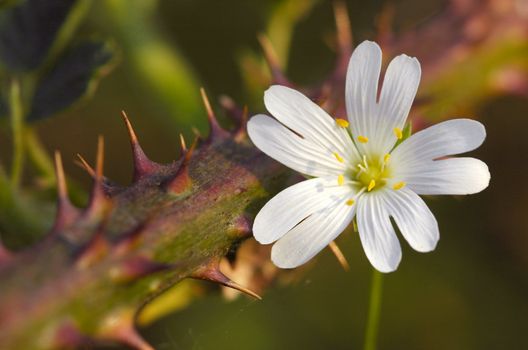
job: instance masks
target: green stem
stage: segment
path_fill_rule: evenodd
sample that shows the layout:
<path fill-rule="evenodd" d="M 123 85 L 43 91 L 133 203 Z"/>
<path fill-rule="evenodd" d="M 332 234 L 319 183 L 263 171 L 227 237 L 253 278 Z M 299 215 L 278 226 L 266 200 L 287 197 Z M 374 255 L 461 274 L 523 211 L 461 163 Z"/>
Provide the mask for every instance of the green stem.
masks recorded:
<path fill-rule="evenodd" d="M 382 293 L 383 281 L 383 274 L 373 268 L 369 305 L 365 337 L 364 350 L 375 350 L 377 345 L 377 338 L 380 314 L 381 306 Z"/>
<path fill-rule="evenodd" d="M 28 126 L 25 131 L 25 145 L 28 157 L 30 162 L 35 168 L 38 172 L 45 180 L 47 184 L 54 184 L 55 180 L 55 173 L 54 166 L 52 161 L 49 157 L 44 146 L 43 146 L 35 132 L 34 129 Z"/>
<path fill-rule="evenodd" d="M 23 169 L 24 153 L 23 130 L 23 113 L 21 97 L 20 84 L 18 80 L 14 79 L 11 83 L 10 92 L 10 107 L 11 125 L 13 137 L 13 156 L 11 172 L 11 181 L 14 188 L 18 187 Z"/>

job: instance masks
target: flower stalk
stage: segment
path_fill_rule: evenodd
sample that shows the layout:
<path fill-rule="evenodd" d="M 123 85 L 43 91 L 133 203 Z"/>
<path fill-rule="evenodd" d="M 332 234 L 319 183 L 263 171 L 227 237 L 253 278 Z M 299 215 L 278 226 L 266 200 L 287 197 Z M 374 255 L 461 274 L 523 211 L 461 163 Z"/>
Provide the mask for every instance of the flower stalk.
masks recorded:
<path fill-rule="evenodd" d="M 381 313 L 381 309 L 383 289 L 383 274 L 374 268 L 372 270 L 371 285 L 367 318 L 364 345 L 363 350 L 375 350 L 377 347 L 377 338 L 379 327 L 379 322 Z"/>
<path fill-rule="evenodd" d="M 20 83 L 17 79 L 13 79 L 10 88 L 10 112 L 11 124 L 13 139 L 13 155 L 11 171 L 11 181 L 14 188 L 18 187 L 22 173 L 23 168 L 24 154 L 23 129 L 23 109 L 22 105 Z"/>

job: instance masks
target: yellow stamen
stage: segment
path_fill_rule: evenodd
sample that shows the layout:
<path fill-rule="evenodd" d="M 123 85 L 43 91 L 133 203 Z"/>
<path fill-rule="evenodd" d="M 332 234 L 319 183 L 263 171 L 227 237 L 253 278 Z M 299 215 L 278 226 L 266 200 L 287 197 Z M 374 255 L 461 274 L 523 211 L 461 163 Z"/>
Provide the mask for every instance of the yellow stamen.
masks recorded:
<path fill-rule="evenodd" d="M 361 143 L 367 143 L 369 141 L 368 137 L 360 135 L 360 136 L 357 137 L 357 140 Z"/>
<path fill-rule="evenodd" d="M 403 188 L 404 186 L 405 188 L 406 183 L 404 181 L 400 181 L 402 182 L 399 182 L 393 185 L 393 189 L 395 190 L 399 190 Z"/>
<path fill-rule="evenodd" d="M 344 163 L 344 159 L 336 152 L 333 153 L 333 154 L 337 160 L 341 163 Z"/>
<path fill-rule="evenodd" d="M 346 204 L 349 206 L 351 206 L 356 202 L 352 199 L 350 199 L 346 201 Z"/>
<path fill-rule="evenodd" d="M 376 185 L 376 183 L 374 179 L 372 179 L 369 184 L 367 190 L 368 191 L 370 192 Z"/>
<path fill-rule="evenodd" d="M 402 131 L 401 129 L 396 127 L 396 128 L 393 129 L 393 131 L 396 137 L 400 140 L 402 139 L 403 135 Z"/>
<path fill-rule="evenodd" d="M 344 119 L 336 118 L 335 120 L 336 124 L 340 127 L 345 128 L 349 126 L 349 122 L 348 121 Z"/>
<path fill-rule="evenodd" d="M 344 175 L 340 174 L 337 179 L 338 185 L 341 186 L 344 184 L 345 178 L 344 180 Z"/>
<path fill-rule="evenodd" d="M 391 155 L 390 154 L 386 154 L 384 157 L 384 163 L 387 163 L 390 159 Z"/>

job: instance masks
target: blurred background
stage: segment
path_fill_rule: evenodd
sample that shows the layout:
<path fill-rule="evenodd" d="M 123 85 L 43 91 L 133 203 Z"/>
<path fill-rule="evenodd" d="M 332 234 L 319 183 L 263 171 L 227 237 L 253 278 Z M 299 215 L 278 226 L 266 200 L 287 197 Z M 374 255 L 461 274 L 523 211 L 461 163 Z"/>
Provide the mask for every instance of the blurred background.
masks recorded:
<path fill-rule="evenodd" d="M 458 116 L 478 119 L 486 126 L 488 137 L 482 148 L 471 154 L 488 163 L 492 176 L 490 187 L 482 193 L 464 198 L 444 197 L 426 198 L 440 225 L 441 239 L 435 252 L 424 255 L 411 250 L 402 239 L 403 257 L 399 270 L 386 276 L 379 336 L 380 349 L 528 349 L 528 199 L 528 136 L 528 1 L 516 0 L 449 1 L 439 0 L 362 1 L 348 0 L 346 4 L 355 44 L 367 39 L 379 41 L 388 57 L 401 53 L 417 56 L 425 72 L 413 116 L 418 126 Z M 69 108 L 26 120 L 27 132 L 44 146 L 45 155 L 30 154 L 20 177 L 20 197 L 3 200 L 4 214 L 0 215 L 0 233 L 7 246 L 15 247 L 24 245 L 9 234 L 17 228 L 15 218 L 31 216 L 29 230 L 44 231 L 53 218 L 53 177 L 49 172 L 49 159 L 54 149 L 60 149 L 79 204 L 85 201 L 91 178 L 73 162 L 78 152 L 93 163 L 97 134 L 106 136 L 106 176 L 124 185 L 132 181 L 132 158 L 120 111 L 126 110 L 150 159 L 167 163 L 179 157 L 179 132 L 190 138 L 194 129 L 207 133 L 206 117 L 199 98 L 199 86 L 205 87 L 224 126 L 231 125 L 220 107 L 220 96 L 229 96 L 240 107 L 247 105 L 251 114 L 263 112 L 262 93 L 272 81 L 257 36 L 264 32 L 276 51 L 278 61 L 291 83 L 304 88 L 317 86 L 334 68 L 336 57 L 336 31 L 333 2 L 322 0 L 178 0 L 105 0 L 95 1 L 83 9 L 74 40 L 105 39 L 112 48 L 112 70 L 101 70 L 99 88 L 91 87 L 85 99 Z M 145 318 L 142 334 L 158 349 L 354 349 L 362 346 L 367 309 L 371 269 L 357 237 L 350 229 L 337 241 L 351 265 L 346 273 L 328 250 L 302 270 L 280 276 L 264 289 L 264 301 L 254 301 L 242 296 L 229 301 L 217 290 L 205 294 L 210 286 L 201 282 L 183 283 L 167 302 L 174 311 L 156 322 Z M 5 169 L 14 162 L 13 131 L 8 117 L 0 118 L 0 159 Z"/>

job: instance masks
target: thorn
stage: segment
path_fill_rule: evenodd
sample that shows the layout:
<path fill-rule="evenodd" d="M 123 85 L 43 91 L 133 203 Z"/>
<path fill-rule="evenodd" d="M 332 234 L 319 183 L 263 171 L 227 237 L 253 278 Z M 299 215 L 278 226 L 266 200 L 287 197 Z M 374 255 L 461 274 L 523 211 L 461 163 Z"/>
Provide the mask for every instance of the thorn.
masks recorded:
<path fill-rule="evenodd" d="M 134 176 L 133 181 L 136 182 L 145 176 L 149 175 L 156 171 L 160 168 L 159 164 L 152 161 L 147 157 L 140 145 L 134 130 L 127 116 L 125 111 L 122 111 L 122 116 L 125 123 L 128 131 L 133 154 L 134 166 Z"/>
<path fill-rule="evenodd" d="M 134 311 L 122 310 L 111 314 L 102 321 L 100 328 L 100 336 L 105 339 L 117 342 L 137 350 L 154 350 L 154 348 L 144 340 L 134 327 Z"/>
<path fill-rule="evenodd" d="M 244 128 L 245 128 L 246 125 L 249 118 L 248 119 L 249 114 L 248 107 L 247 105 L 244 105 L 242 114 L 241 123 Z"/>
<path fill-rule="evenodd" d="M 336 26 L 337 57 L 334 69 L 321 86 L 314 93 L 315 98 L 323 108 L 333 114 L 337 114 L 341 113 L 342 103 L 342 96 L 345 77 L 348 67 L 349 59 L 352 53 L 352 43 L 353 41 L 349 16 L 345 1 L 341 0 L 334 0 L 334 14 Z"/>
<path fill-rule="evenodd" d="M 172 265 L 156 262 L 147 257 L 139 256 L 134 257 L 124 261 L 109 270 L 109 274 L 112 280 L 117 283 L 128 283 L 145 276 L 171 268 Z"/>
<path fill-rule="evenodd" d="M 112 202 L 106 195 L 105 186 L 103 182 L 104 149 L 104 138 L 101 136 L 99 136 L 98 141 L 96 161 L 96 166 L 94 171 L 93 169 L 94 177 L 94 184 L 92 190 L 91 195 L 87 209 L 85 211 L 85 215 L 92 216 L 102 216 L 104 217 L 111 207 Z"/>
<path fill-rule="evenodd" d="M 103 170 L 104 162 L 104 138 L 99 135 L 98 140 L 96 160 L 96 166 L 94 172 L 94 183 L 90 200 L 88 208 L 94 208 L 98 206 L 98 204 L 104 200 L 104 193 L 102 185 Z"/>
<path fill-rule="evenodd" d="M 248 112 L 249 114 L 247 105 L 244 105 L 240 124 L 239 128 L 236 131 L 234 137 L 235 141 L 241 141 L 247 138 L 247 132 Z"/>
<path fill-rule="evenodd" d="M 272 75 L 273 83 L 288 86 L 292 86 L 291 82 L 286 78 L 283 72 L 277 55 L 270 40 L 265 34 L 261 33 L 257 37 L 263 51 L 264 57 Z"/>
<path fill-rule="evenodd" d="M 235 141 L 240 141 L 246 138 L 247 134 L 246 128 L 247 124 L 248 116 L 248 109 L 246 104 L 241 110 L 230 97 L 226 95 L 222 95 L 219 100 L 220 104 L 225 111 L 238 125 L 234 133 L 234 137 Z"/>
<path fill-rule="evenodd" d="M 331 243 L 330 241 L 329 247 L 330 249 L 337 259 L 342 268 L 346 271 L 349 271 L 350 267 L 348 262 L 346 258 L 338 246 L 335 242 L 336 241 L 332 241 Z"/>
<path fill-rule="evenodd" d="M 232 98 L 226 95 L 222 95 L 219 97 L 219 101 L 220 105 L 224 110 L 229 117 L 237 123 L 240 123 L 242 118 L 242 111 L 236 104 Z"/>
<path fill-rule="evenodd" d="M 187 152 L 187 148 L 184 136 L 180 132 L 180 141 L 181 149 L 182 153 L 186 153 Z"/>
<path fill-rule="evenodd" d="M 101 134 L 98 138 L 97 152 L 96 161 L 95 176 L 97 181 L 101 181 L 103 176 L 104 158 L 104 139 L 102 135 Z"/>
<path fill-rule="evenodd" d="M 113 182 L 106 177 L 103 176 L 102 183 L 103 188 L 104 192 L 107 196 L 112 197 L 117 194 L 121 192 L 123 188 Z M 84 170 L 95 180 L 96 176 L 95 171 L 80 154 L 77 154 L 78 161 L 77 159 L 74 163 Z"/>
<path fill-rule="evenodd" d="M 394 3 L 386 2 L 382 7 L 381 11 L 376 19 L 376 25 L 375 23 L 377 34 L 377 41 L 384 52 L 390 44 L 390 43 L 393 38 L 393 31 L 392 29 L 394 20 L 395 10 Z"/>
<path fill-rule="evenodd" d="M 336 33 L 339 52 L 340 56 L 345 56 L 347 63 L 352 51 L 353 38 L 352 35 L 350 20 L 348 13 L 347 7 L 345 2 L 341 0 L 335 0 L 334 3 L 334 12 L 336 27 Z"/>
<path fill-rule="evenodd" d="M 220 284 L 224 286 L 232 288 L 244 293 L 257 299 L 262 301 L 262 297 L 257 294 L 249 289 L 242 286 L 233 281 L 222 273 L 219 268 L 219 261 L 214 261 L 204 266 L 195 271 L 190 277 L 196 279 L 204 280 Z"/>
<path fill-rule="evenodd" d="M 201 95 L 207 114 L 209 124 L 210 128 L 210 133 L 208 139 L 209 143 L 215 139 L 219 138 L 223 138 L 227 136 L 227 132 L 223 129 L 222 129 L 217 120 L 205 91 L 203 87 L 200 90 Z"/>
<path fill-rule="evenodd" d="M 58 196 L 61 201 L 68 201 L 69 203 L 67 187 L 63 165 L 61 156 L 59 151 L 55 151 L 55 162 L 56 178 L 57 184 Z"/>
<path fill-rule="evenodd" d="M 189 172 L 189 168 L 191 159 L 197 144 L 198 138 L 195 138 L 191 146 L 184 154 L 183 159 L 179 167 L 174 176 L 167 181 L 162 184 L 162 187 L 169 192 L 174 194 L 179 195 L 185 192 L 190 189 L 192 185 L 192 181 Z"/>
<path fill-rule="evenodd" d="M 58 194 L 57 205 L 57 210 L 54 224 L 51 232 L 57 232 L 73 222 L 79 215 L 79 211 L 71 203 L 68 196 L 67 184 L 66 182 L 62 160 L 60 153 L 61 152 L 55 151 L 55 167 L 57 182 L 57 190 Z"/>
<path fill-rule="evenodd" d="M 79 154 L 77 154 L 78 161 L 77 164 L 82 168 L 94 179 L 95 179 L 96 175 L 94 170 L 83 157 Z"/>

